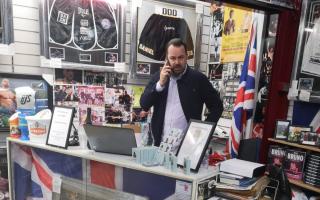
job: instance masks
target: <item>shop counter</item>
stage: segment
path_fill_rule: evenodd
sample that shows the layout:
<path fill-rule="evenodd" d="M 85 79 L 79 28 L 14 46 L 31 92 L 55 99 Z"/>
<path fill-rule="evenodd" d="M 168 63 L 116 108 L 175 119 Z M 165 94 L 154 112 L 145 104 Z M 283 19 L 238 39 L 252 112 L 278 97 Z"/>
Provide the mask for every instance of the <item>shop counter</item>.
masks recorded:
<path fill-rule="evenodd" d="M 210 166 L 208 169 L 200 168 L 199 173 L 184 174 L 182 169 L 178 169 L 178 172 L 174 172 L 162 166 L 150 167 L 146 167 L 140 164 L 136 163 L 134 157 L 96 152 L 78 147 L 69 147 L 65 149 L 50 146 L 29 141 L 23 141 L 18 139 L 8 138 L 7 142 L 9 178 L 9 188 L 11 199 L 24 199 L 29 196 L 34 197 L 41 197 L 45 199 L 72 199 L 75 195 L 83 198 L 79 199 L 99 199 L 99 194 L 103 200 L 115 198 L 122 199 L 197 199 L 198 185 L 213 178 L 218 172 L 216 168 Z"/>

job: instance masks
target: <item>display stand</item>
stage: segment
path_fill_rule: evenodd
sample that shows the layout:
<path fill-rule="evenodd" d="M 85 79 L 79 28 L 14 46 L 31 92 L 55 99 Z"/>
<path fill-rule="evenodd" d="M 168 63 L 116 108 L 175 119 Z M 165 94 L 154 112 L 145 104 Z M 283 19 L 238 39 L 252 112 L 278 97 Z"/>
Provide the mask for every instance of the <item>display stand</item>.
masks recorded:
<path fill-rule="evenodd" d="M 303 145 L 295 143 L 287 142 L 288 141 L 279 140 L 271 138 L 267 139 L 271 142 L 279 144 L 288 145 L 286 146 L 296 147 L 302 149 L 311 151 L 316 152 L 320 152 L 320 148 L 318 147 Z M 320 189 L 318 187 L 310 185 L 305 183 L 301 180 L 297 180 L 289 179 L 289 182 L 294 185 L 302 188 L 305 189 L 316 192 L 316 193 L 320 193 Z"/>
<path fill-rule="evenodd" d="M 65 164 L 69 165 L 62 168 L 69 168 L 70 172 L 74 172 L 72 167 L 81 168 L 80 176 L 82 173 L 81 179 L 78 179 L 81 184 L 79 187 L 85 188 L 94 184 L 94 175 L 97 171 L 93 170 L 95 166 L 101 166 L 106 165 L 116 170 L 114 171 L 122 171 L 122 177 L 123 183 L 122 188 L 116 188 L 120 193 L 123 192 L 141 196 L 146 196 L 151 199 L 163 199 L 176 194 L 180 183 L 189 185 L 190 194 L 188 199 L 197 199 L 197 189 L 199 184 L 205 180 L 213 178 L 217 173 L 218 169 L 211 167 L 204 169 L 200 168 L 199 173 L 192 173 L 189 175 L 184 174 L 182 169 L 179 169 L 178 172 L 174 172 L 161 166 L 153 167 L 145 167 L 135 162 L 134 157 L 111 154 L 95 152 L 91 150 L 68 147 L 68 149 L 64 149 L 31 142 L 29 141 L 22 141 L 17 139 L 7 138 L 8 154 L 9 184 L 10 196 L 13 200 L 18 190 L 15 186 L 20 181 L 13 181 L 20 177 L 16 177 L 15 171 L 17 163 L 15 150 L 17 146 L 29 149 L 33 152 L 40 152 L 39 155 L 44 152 L 48 154 L 54 154 L 59 155 L 56 157 L 66 157 L 69 159 L 79 159 L 83 161 L 78 162 L 80 166 L 76 166 L 70 162 Z M 100 171 L 98 177 L 106 177 L 106 174 L 111 170 L 105 170 Z M 55 172 L 54 176 L 61 175 Z M 59 160 L 53 161 L 63 163 L 63 162 Z M 85 195 L 89 195 L 84 189 Z M 109 180 L 102 180 L 102 182 L 106 182 Z M 44 160 L 49 158 L 47 155 Z M 98 183 L 97 185 L 102 185 Z"/>

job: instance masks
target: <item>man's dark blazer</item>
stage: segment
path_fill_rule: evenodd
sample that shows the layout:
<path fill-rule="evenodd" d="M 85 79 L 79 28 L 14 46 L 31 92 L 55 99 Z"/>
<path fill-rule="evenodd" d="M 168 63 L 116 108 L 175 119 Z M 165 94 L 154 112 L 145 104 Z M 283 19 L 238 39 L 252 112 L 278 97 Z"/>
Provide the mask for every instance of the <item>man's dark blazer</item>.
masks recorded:
<path fill-rule="evenodd" d="M 194 70 L 187 66 L 186 72 L 182 75 L 181 79 L 177 80 L 178 90 L 179 95 L 182 108 L 187 121 L 191 119 L 196 119 L 201 120 L 201 116 L 203 109 L 204 102 L 210 113 L 207 116 L 206 121 L 214 122 L 218 121 L 221 115 L 223 110 L 223 106 L 218 93 L 212 86 L 205 75 L 200 72 Z M 152 131 L 154 138 L 154 143 L 157 147 L 160 144 L 162 135 L 166 106 L 167 96 L 168 92 L 169 80 L 167 82 L 163 91 L 159 92 L 156 91 L 156 85 L 159 80 L 160 76 L 160 71 L 153 76 L 148 84 L 145 89 L 142 95 L 140 100 L 140 104 L 143 110 L 148 111 L 154 105 L 154 110 L 151 123 Z"/>

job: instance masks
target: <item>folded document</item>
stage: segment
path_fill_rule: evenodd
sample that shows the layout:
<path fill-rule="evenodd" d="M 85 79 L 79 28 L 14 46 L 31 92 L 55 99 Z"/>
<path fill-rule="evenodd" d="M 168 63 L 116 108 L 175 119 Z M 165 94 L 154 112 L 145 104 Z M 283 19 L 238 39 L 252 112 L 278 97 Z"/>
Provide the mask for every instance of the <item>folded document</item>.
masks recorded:
<path fill-rule="evenodd" d="M 221 162 L 220 166 L 220 170 L 221 172 L 225 172 L 241 176 L 251 178 L 260 176 L 264 174 L 265 170 L 265 165 L 257 163 L 246 161 L 238 159 L 231 159 Z"/>

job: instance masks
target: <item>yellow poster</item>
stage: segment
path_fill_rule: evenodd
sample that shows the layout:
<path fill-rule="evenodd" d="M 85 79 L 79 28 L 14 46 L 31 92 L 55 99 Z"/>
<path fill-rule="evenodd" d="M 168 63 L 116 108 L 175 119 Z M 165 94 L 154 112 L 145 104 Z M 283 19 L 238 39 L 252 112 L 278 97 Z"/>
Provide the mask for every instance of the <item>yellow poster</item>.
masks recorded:
<path fill-rule="evenodd" d="M 224 26 L 222 36 L 221 63 L 236 62 L 243 62 L 250 35 L 250 31 L 252 23 L 253 10 L 246 8 L 238 6 L 231 5 L 229 4 L 225 4 L 224 9 Z"/>
<path fill-rule="evenodd" d="M 131 86 L 132 88 L 134 101 L 133 99 L 133 108 L 137 108 L 141 107 L 140 104 L 140 98 L 145 88 L 145 86 Z"/>

